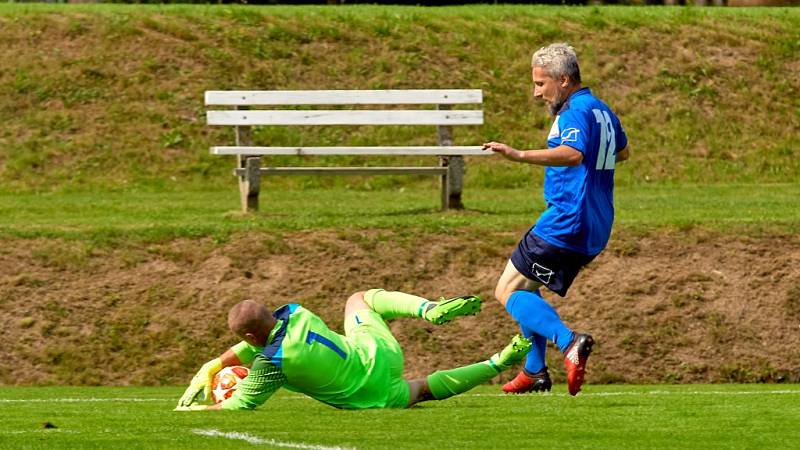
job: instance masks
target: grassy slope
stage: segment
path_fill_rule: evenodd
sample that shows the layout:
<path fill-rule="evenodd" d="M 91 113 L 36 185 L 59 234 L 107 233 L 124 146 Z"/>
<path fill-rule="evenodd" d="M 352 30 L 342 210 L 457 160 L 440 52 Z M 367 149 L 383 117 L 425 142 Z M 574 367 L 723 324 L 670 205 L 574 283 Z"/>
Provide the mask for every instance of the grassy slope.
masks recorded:
<path fill-rule="evenodd" d="M 694 225 L 715 228 L 719 242 L 740 231 L 763 242 L 779 242 L 786 233 L 797 232 L 798 46 L 798 12 L 787 9 L 739 10 L 511 7 L 495 8 L 302 8 L 0 5 L 0 11 L 0 189 L 0 254 L 38 261 L 52 273 L 20 273 L 23 263 L 12 262 L 0 282 L 0 305 L 25 296 L 26 318 L 12 314 L 11 324 L 35 335 L 37 345 L 50 342 L 50 336 L 81 344 L 73 350 L 84 355 L 135 336 L 156 341 L 164 330 L 142 333 L 125 319 L 120 329 L 105 327 L 90 339 L 47 318 L 67 313 L 62 299 L 70 298 L 69 309 L 99 304 L 98 311 L 80 319 L 88 324 L 103 320 L 117 301 L 114 282 L 92 289 L 92 264 L 121 266 L 150 278 L 150 241 L 167 248 L 175 237 L 212 236 L 196 245 L 224 246 L 232 234 L 282 253 L 282 231 L 335 228 L 341 242 L 362 242 L 353 227 L 392 229 L 408 242 L 460 232 L 490 238 L 465 253 L 504 259 L 515 238 L 543 206 L 537 191 L 542 171 L 489 158 L 469 160 L 465 194 L 467 212 L 437 213 L 433 179 L 381 178 L 269 179 L 262 203 L 265 213 L 245 218 L 232 211 L 239 206 L 229 159 L 208 156 L 207 145 L 230 142 L 230 130 L 211 130 L 203 124 L 202 90 L 226 88 L 302 88 L 481 87 L 486 95 L 487 125 L 457 132 L 458 145 L 502 137 L 517 145 L 539 146 L 550 122 L 541 106 L 530 101 L 527 74 L 530 50 L 541 43 L 568 38 L 579 47 L 586 81 L 621 112 L 637 155 L 618 173 L 618 230 L 684 229 Z M 432 143 L 433 129 L 328 129 L 260 130 L 255 138 L 262 143 L 388 143 L 395 134 L 408 143 Z M 151 290 L 130 293 L 131 317 L 147 317 L 147 301 L 172 306 L 197 299 L 178 296 L 183 284 L 160 291 L 156 282 Z M 101 383 L 102 379 L 84 379 L 57 354 L 44 356 L 71 383 Z M 181 377 L 195 362 L 168 355 L 159 369 Z M 166 250 L 166 260 L 191 266 L 217 263 Z M 416 285 L 411 269 L 387 279 L 405 289 Z M 472 284 L 471 272 L 482 263 L 467 258 L 470 266 L 453 281 Z M 786 285 L 785 303 L 797 311 L 798 288 Z M 180 334 L 197 326 L 186 316 L 168 330 Z M 181 344 L 183 349 L 210 347 L 195 337 Z M 223 288 L 219 298 L 238 298 L 240 288 Z M 68 291 L 57 283 L 63 277 L 80 277 Z M 445 270 L 449 265 L 433 258 L 426 262 Z M 330 278 L 322 284 L 341 287 L 343 280 Z M 286 185 L 312 189 L 275 192 Z M 500 240 L 486 229 L 509 231 Z M 8 381 L 12 374 L 0 366 L 0 374 Z M 346 283 L 363 282 L 363 273 Z M 362 163 L 357 159 L 324 163 Z M 640 279 L 624 288 L 636 290 Z M 693 232 L 679 238 L 692 242 Z"/>
<path fill-rule="evenodd" d="M 174 179 L 179 185 L 230 186 L 231 159 L 208 156 L 207 146 L 231 142 L 231 131 L 205 127 L 202 94 L 205 89 L 429 88 L 482 88 L 485 95 L 486 125 L 457 131 L 457 144 L 472 144 L 499 138 L 520 147 L 540 147 L 550 121 L 541 105 L 531 101 L 528 74 L 531 49 L 551 41 L 570 41 L 578 48 L 585 82 L 621 114 L 636 156 L 620 175 L 620 183 L 664 182 L 793 182 L 800 174 L 798 151 L 800 119 L 800 10 L 789 9 L 497 7 L 479 6 L 453 8 L 359 7 L 55 6 L 1 4 L 0 13 L 0 117 L 0 183 L 5 191 L 144 185 L 160 187 Z M 319 128 L 313 129 L 280 128 L 258 130 L 256 140 L 262 144 L 433 143 L 436 135 L 431 128 Z M 491 158 L 471 160 L 466 188 L 529 186 L 530 169 Z M 355 178 L 280 179 L 277 183 L 302 186 L 339 185 L 378 187 L 406 183 L 409 179 L 381 177 L 370 180 Z M 362 164 L 356 157 L 322 162 Z"/>
<path fill-rule="evenodd" d="M 412 410 L 339 411 L 302 396 L 281 392 L 255 413 L 179 413 L 171 411 L 180 392 L 177 388 L 0 388 L 6 418 L 0 425 L 0 445 L 12 448 L 107 448 L 112 445 L 127 448 L 229 448 L 250 443 L 275 447 L 327 449 L 334 448 L 494 448 L 498 449 L 537 448 L 782 448 L 795 447 L 800 435 L 795 424 L 800 418 L 796 404 L 800 391 L 797 385 L 779 387 L 750 385 L 700 386 L 639 386 L 591 387 L 574 399 L 563 393 L 564 386 L 554 386 L 560 393 L 532 396 L 498 396 L 497 387 L 483 387 L 457 398 L 424 404 Z M 59 428 L 43 429 L 42 422 L 50 422 Z"/>

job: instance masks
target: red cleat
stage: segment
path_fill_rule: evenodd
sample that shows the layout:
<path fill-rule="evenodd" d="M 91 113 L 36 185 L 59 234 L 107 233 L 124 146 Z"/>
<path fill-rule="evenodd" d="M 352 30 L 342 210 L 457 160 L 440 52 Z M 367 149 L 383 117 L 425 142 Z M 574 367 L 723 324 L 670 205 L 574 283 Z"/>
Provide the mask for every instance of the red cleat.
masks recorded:
<path fill-rule="evenodd" d="M 566 352 L 564 361 L 567 372 L 567 381 L 569 393 L 574 396 L 580 391 L 583 383 L 587 361 L 592 349 L 594 342 L 592 336 L 588 334 L 578 334 L 576 333 Z"/>
<path fill-rule="evenodd" d="M 550 391 L 552 384 L 546 366 L 543 370 L 532 375 L 526 374 L 524 370 L 521 370 L 515 378 L 504 385 L 503 384 L 502 390 L 507 393 L 516 393 L 539 392 Z"/>

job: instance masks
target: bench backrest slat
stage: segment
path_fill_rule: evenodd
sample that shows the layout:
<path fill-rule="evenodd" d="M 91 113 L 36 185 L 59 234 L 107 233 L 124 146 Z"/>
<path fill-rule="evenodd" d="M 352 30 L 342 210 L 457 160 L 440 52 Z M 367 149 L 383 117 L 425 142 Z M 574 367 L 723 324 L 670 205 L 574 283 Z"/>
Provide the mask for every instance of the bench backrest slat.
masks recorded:
<path fill-rule="evenodd" d="M 483 123 L 483 111 L 479 110 L 312 110 L 308 111 L 288 110 L 226 110 L 222 111 L 207 111 L 207 124 L 212 125 L 236 125 L 240 126 L 261 125 L 479 125 Z"/>
<path fill-rule="evenodd" d="M 262 105 L 356 105 L 371 104 L 375 105 L 396 104 L 478 104 L 482 103 L 482 89 L 458 89 L 424 90 L 333 90 L 297 91 L 205 91 L 205 105 L 255 106 Z"/>

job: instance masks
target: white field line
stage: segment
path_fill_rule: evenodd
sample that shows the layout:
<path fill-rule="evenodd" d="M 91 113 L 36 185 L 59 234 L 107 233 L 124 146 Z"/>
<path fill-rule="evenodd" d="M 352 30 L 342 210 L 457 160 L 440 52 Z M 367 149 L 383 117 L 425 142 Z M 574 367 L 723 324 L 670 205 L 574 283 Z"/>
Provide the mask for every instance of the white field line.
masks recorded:
<path fill-rule="evenodd" d="M 176 398 L 99 398 L 89 397 L 87 398 L 61 398 L 45 399 L 41 398 L 35 399 L 0 399 L 0 404 L 5 403 L 82 403 L 105 402 L 168 402 L 173 401 L 177 402 Z M 293 400 L 300 399 L 311 399 L 310 397 L 303 395 L 292 395 L 290 396 L 283 396 L 282 399 L 289 399 Z"/>
<path fill-rule="evenodd" d="M 12 435 L 17 434 L 23 434 L 46 433 L 53 433 L 76 434 L 80 432 L 73 430 L 68 430 L 56 428 L 50 428 L 46 429 L 42 428 L 43 429 L 27 430 L 8 430 L 10 431 L 1 430 L 0 434 Z"/>
<path fill-rule="evenodd" d="M 221 437 L 234 440 L 241 440 L 254 445 L 268 445 L 278 447 L 312 450 L 356 450 L 349 447 L 341 447 L 337 446 L 333 447 L 293 442 L 287 442 L 270 439 L 265 439 L 245 433 L 237 432 L 224 432 L 214 429 L 205 430 L 201 429 L 195 429 L 191 431 L 198 435 L 212 437 Z"/>
<path fill-rule="evenodd" d="M 31 399 L 0 399 L 0 403 L 79 403 L 102 402 L 160 402 L 173 400 L 178 401 L 174 399 L 158 398 L 91 398 L 75 398 Z"/>
<path fill-rule="evenodd" d="M 732 395 L 736 396 L 741 395 L 800 395 L 800 390 L 772 390 L 768 391 L 688 391 L 684 392 L 676 391 L 658 391 L 636 392 L 609 392 L 581 393 L 577 395 L 580 397 L 631 396 L 654 396 L 677 395 L 710 395 L 719 396 Z M 462 396 L 475 397 L 517 397 L 513 394 L 498 393 L 496 394 L 465 394 Z M 565 397 L 569 396 L 567 393 L 542 393 L 537 395 Z"/>
<path fill-rule="evenodd" d="M 728 395 L 732 396 L 747 395 L 800 395 L 800 389 L 795 390 L 765 390 L 743 391 L 724 391 L 720 390 L 710 391 L 675 391 L 657 390 L 641 392 L 599 392 L 579 393 L 580 397 L 630 396 L 658 396 L 681 395 L 706 395 L 723 396 Z M 0 404 L 5 403 L 81 403 L 104 402 L 164 402 L 177 401 L 173 398 L 90 398 L 17 399 L 0 399 Z M 473 394 L 467 393 L 459 396 L 466 397 L 496 397 L 523 398 L 526 396 L 519 396 L 512 394 L 499 393 L 493 394 Z M 296 400 L 312 400 L 312 398 L 304 395 L 284 395 L 279 399 Z M 568 393 L 539 393 L 532 396 L 568 396 Z"/>

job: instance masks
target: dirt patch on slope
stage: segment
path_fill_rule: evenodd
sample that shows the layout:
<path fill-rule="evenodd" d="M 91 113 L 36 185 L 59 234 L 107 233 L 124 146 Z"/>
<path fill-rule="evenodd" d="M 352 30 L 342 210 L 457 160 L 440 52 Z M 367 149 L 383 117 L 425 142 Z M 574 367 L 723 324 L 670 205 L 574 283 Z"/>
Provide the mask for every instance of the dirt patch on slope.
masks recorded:
<path fill-rule="evenodd" d="M 0 248 L 0 345 L 5 363 L 0 366 L 0 384 L 183 384 L 198 365 L 235 342 L 224 323 L 228 307 L 245 298 L 258 298 L 273 306 L 297 301 L 321 315 L 333 329 L 341 331 L 343 302 L 350 293 L 375 286 L 431 297 L 472 292 L 487 298 L 482 314 L 439 327 L 408 318 L 390 323 L 405 351 L 407 375 L 419 376 L 435 370 L 480 360 L 501 348 L 517 329 L 502 307 L 492 299 L 493 287 L 518 234 L 457 232 L 420 237 L 389 231 L 348 232 L 317 231 L 282 235 L 240 234 L 221 244 L 208 239 L 99 249 L 71 241 L 5 239 Z M 580 275 L 567 299 L 546 295 L 570 327 L 592 332 L 598 342 L 590 364 L 589 382 L 641 382 L 800 381 L 800 239 L 795 236 L 733 238 L 696 231 L 639 235 L 616 233 L 608 250 Z M 563 369 L 556 350 L 551 348 L 548 362 L 557 380 L 563 380 Z"/>

